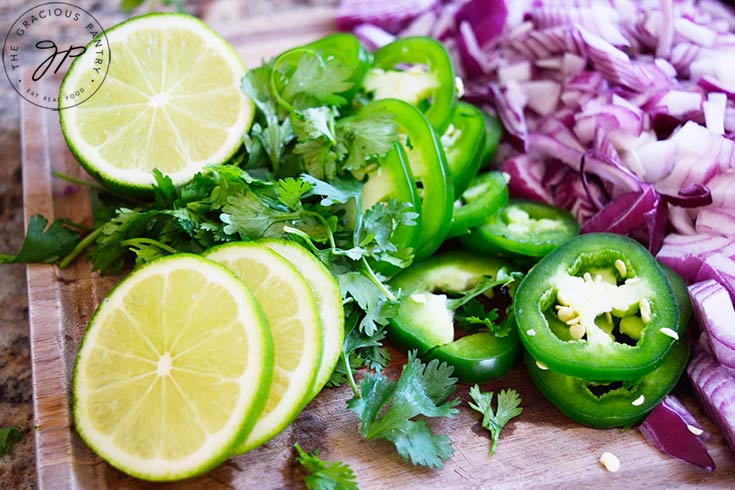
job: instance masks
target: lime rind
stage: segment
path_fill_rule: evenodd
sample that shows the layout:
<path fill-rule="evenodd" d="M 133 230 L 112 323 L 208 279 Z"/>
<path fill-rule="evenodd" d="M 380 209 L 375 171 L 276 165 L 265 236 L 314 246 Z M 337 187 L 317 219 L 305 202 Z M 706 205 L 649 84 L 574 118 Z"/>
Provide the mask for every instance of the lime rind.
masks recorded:
<path fill-rule="evenodd" d="M 230 456 L 233 447 L 249 433 L 266 402 L 273 366 L 273 346 L 265 317 L 252 292 L 228 269 L 214 262 L 193 254 L 178 254 L 159 259 L 135 270 L 116 286 L 96 309 L 80 344 L 73 371 L 72 386 L 73 413 L 76 429 L 84 441 L 101 457 L 113 466 L 130 475 L 141 479 L 153 481 L 169 481 L 187 478 L 202 474 L 218 465 Z M 122 301 L 136 285 L 158 274 L 165 274 L 182 270 L 195 270 L 203 274 L 213 284 L 218 284 L 231 293 L 238 309 L 237 319 L 249 319 L 242 322 L 247 340 L 247 364 L 239 379 L 240 395 L 228 419 L 217 433 L 207 435 L 205 442 L 185 458 L 170 460 L 163 458 L 140 458 L 126 452 L 114 444 L 110 433 L 104 434 L 94 427 L 88 403 L 90 393 L 83 373 L 105 323 L 106 317 L 119 308 Z M 114 430 L 116 421 L 111 421 L 110 427 Z M 216 399 L 206 399 L 212 403 L 217 403 Z M 146 418 L 152 417 L 151 413 L 146 413 Z"/>
<path fill-rule="evenodd" d="M 304 277 L 308 283 L 314 295 L 322 325 L 323 345 L 322 361 L 314 383 L 313 396 L 317 395 L 323 388 L 329 380 L 341 355 L 344 339 L 344 312 L 340 289 L 334 277 L 322 262 L 302 246 L 292 241 L 281 239 L 264 239 L 257 242 L 268 247 L 289 260 Z"/>
<path fill-rule="evenodd" d="M 244 63 L 232 46 L 202 21 L 192 16 L 174 13 L 152 13 L 129 19 L 100 34 L 90 42 L 88 52 L 74 60 L 61 85 L 60 93 L 64 93 L 69 86 L 75 87 L 80 86 L 80 79 L 95 56 L 92 46 L 103 35 L 107 36 L 111 51 L 110 64 L 106 80 L 91 100 L 102 96 L 105 84 L 114 83 L 116 76 L 115 50 L 120 48 L 131 34 L 146 29 L 160 31 L 164 37 L 167 29 L 177 28 L 188 30 L 198 35 L 205 44 L 206 51 L 222 57 L 230 68 L 237 70 L 233 74 L 232 93 L 238 95 L 240 102 L 240 110 L 237 120 L 227 130 L 227 137 L 214 153 L 200 159 L 182 158 L 183 167 L 173 172 L 166 171 L 176 185 L 185 183 L 206 165 L 223 163 L 231 159 L 242 146 L 242 134 L 247 131 L 252 123 L 254 112 L 253 102 L 240 91 L 240 80 L 246 71 Z M 89 100 L 79 105 L 59 110 L 60 123 L 64 137 L 71 152 L 89 174 L 112 190 L 125 195 L 142 197 L 150 195 L 154 181 L 152 170 L 161 166 L 147 161 L 145 170 L 135 169 L 126 170 L 112 164 L 99 154 L 98 147 L 88 143 L 80 133 L 78 115 L 90 107 Z M 118 127 L 106 128 L 100 126 L 99 131 L 117 138 L 122 130 Z M 148 151 L 148 147 L 141 150 L 141 142 L 136 140 L 127 143 L 132 151 Z M 208 111 L 208 105 L 205 100 L 200 106 L 202 111 Z M 169 116 L 166 126 L 176 127 Z M 189 141 L 184 141 L 180 146 L 187 145 Z M 207 91 L 210 98 L 212 91 Z"/>
<path fill-rule="evenodd" d="M 230 268 L 249 286 L 262 306 L 271 329 L 274 346 L 274 375 L 268 402 L 252 430 L 241 444 L 235 446 L 233 454 L 241 454 L 260 445 L 275 436 L 294 420 L 313 397 L 313 387 L 322 360 L 322 326 L 316 305 L 316 300 L 306 279 L 289 261 L 270 249 L 255 242 L 235 242 L 217 246 L 205 252 L 205 256 Z M 296 303 L 293 319 L 297 320 L 303 330 L 303 338 L 296 344 L 300 355 L 297 365 L 290 369 L 284 369 L 285 363 L 293 363 L 293 352 L 284 355 L 282 349 L 289 344 L 279 329 L 290 330 L 294 324 L 279 321 L 273 316 L 280 316 L 285 307 L 283 295 L 287 292 L 289 298 Z M 280 400 L 272 407 L 274 390 L 280 388 Z M 267 278 L 276 278 L 282 291 L 275 290 Z M 259 277 L 258 268 L 264 269 L 268 277 Z M 273 298 L 277 292 L 282 298 Z"/>

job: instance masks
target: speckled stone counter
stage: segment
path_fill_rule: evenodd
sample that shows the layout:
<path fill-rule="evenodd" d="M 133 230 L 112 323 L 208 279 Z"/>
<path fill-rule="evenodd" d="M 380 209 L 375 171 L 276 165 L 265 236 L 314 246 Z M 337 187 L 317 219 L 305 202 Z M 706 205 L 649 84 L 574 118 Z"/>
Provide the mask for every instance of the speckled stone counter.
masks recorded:
<path fill-rule="evenodd" d="M 9 454 L 0 457 L 0 489 L 24 490 L 35 487 L 32 387 L 25 269 L 24 265 L 0 265 L 0 426 L 14 426 L 22 430 L 22 439 Z M 19 121 L 19 104 L 24 103 L 12 88 L 3 74 L 0 83 L 0 253 L 14 253 L 20 247 L 24 233 L 21 176 L 21 155 Z M 238 20 L 293 8 L 301 8 L 336 4 L 337 0 L 206 0 L 191 1 L 183 0 L 185 7 L 191 13 L 200 16 L 215 8 L 217 16 L 234 22 Z M 108 2 L 72 1 L 93 14 L 105 28 L 130 15 L 120 12 L 118 0 Z M 31 6 L 44 1 L 3 0 L 0 4 L 0 31 L 4 34 L 19 14 Z M 141 13 L 159 6 L 162 2 L 150 1 L 133 13 Z"/>

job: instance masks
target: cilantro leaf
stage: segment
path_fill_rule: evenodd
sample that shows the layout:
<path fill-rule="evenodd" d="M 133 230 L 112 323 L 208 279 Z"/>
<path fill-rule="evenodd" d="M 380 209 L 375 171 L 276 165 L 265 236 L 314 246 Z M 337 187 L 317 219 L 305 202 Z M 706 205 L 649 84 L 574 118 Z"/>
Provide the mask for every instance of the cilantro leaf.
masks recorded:
<path fill-rule="evenodd" d="M 22 435 L 21 431 L 16 427 L 0 427 L 0 455 L 4 455 L 10 453 L 14 444 L 20 442 Z"/>
<path fill-rule="evenodd" d="M 357 490 L 357 486 L 353 470 L 346 464 L 340 461 L 332 462 L 326 462 L 319 459 L 319 448 L 310 453 L 305 452 L 297 442 L 294 446 L 298 453 L 297 460 L 309 473 L 304 479 L 307 490 Z"/>
<path fill-rule="evenodd" d="M 336 178 L 328 183 L 313 176 L 314 175 L 304 174 L 300 178 L 311 185 L 311 194 L 322 196 L 320 203 L 321 206 L 330 206 L 334 204 L 345 204 L 351 199 L 356 199 L 360 196 L 362 188 L 361 183 L 354 179 L 344 179 Z"/>
<path fill-rule="evenodd" d="M 370 280 L 366 275 L 359 271 L 352 271 L 336 276 L 341 290 L 344 296 L 349 295 L 353 297 L 359 306 L 365 313 L 359 324 L 359 330 L 370 337 L 380 330 L 382 326 L 387 324 L 389 318 L 393 316 L 397 310 L 398 305 L 396 301 L 392 301 L 386 297 L 377 285 Z"/>
<path fill-rule="evenodd" d="M 293 152 L 302 157 L 303 170 L 317 178 L 331 180 L 337 175 L 337 156 L 332 150 L 332 145 L 324 138 L 300 141 L 295 145 Z"/>
<path fill-rule="evenodd" d="M 474 332 L 479 330 L 485 328 L 497 337 L 506 337 L 510 332 L 510 325 L 496 323 L 499 317 L 497 308 L 486 311 L 484 305 L 476 299 L 473 299 L 455 311 L 455 320 L 456 326 L 468 332 Z"/>
<path fill-rule="evenodd" d="M 409 203 L 392 199 L 387 202 L 378 202 L 364 212 L 355 233 L 355 244 L 362 249 L 364 255 L 401 267 L 406 267 L 413 261 L 413 249 L 399 249 L 394 242 L 399 228 L 403 226 L 415 226 L 418 214 L 413 211 Z"/>
<path fill-rule="evenodd" d="M 303 111 L 295 111 L 291 113 L 291 121 L 294 133 L 299 141 L 315 139 L 323 137 L 332 144 L 336 144 L 336 139 L 334 127 L 335 121 L 335 116 L 334 111 L 325 106 L 304 109 Z"/>
<path fill-rule="evenodd" d="M 280 202 L 290 209 L 296 209 L 300 207 L 301 198 L 312 189 L 312 185 L 304 180 L 302 179 L 295 179 L 290 177 L 288 178 L 279 180 L 276 185 L 276 191 Z"/>
<path fill-rule="evenodd" d="M 79 242 L 79 233 L 68 226 L 73 223 L 67 219 L 57 219 L 47 228 L 48 220 L 38 213 L 30 217 L 28 224 L 25 238 L 17 255 L 0 254 L 0 263 L 54 263 L 71 252 Z"/>
<path fill-rule="evenodd" d="M 164 175 L 159 169 L 153 169 L 153 175 L 155 180 L 155 184 L 153 188 L 154 192 L 154 201 L 159 208 L 167 208 L 172 206 L 177 197 L 177 191 L 172 180 L 168 175 Z"/>
<path fill-rule="evenodd" d="M 282 229 L 274 226 L 299 217 L 299 213 L 291 211 L 278 210 L 267 206 L 253 191 L 228 197 L 220 218 L 226 225 L 223 230 L 230 235 L 236 234 L 243 238 L 255 239 L 265 237 L 280 236 Z"/>
<path fill-rule="evenodd" d="M 156 210 L 138 211 L 126 208 L 118 208 L 116 216 L 101 226 L 101 233 L 97 239 L 96 246 L 89 252 L 89 257 L 93 264 L 95 269 L 107 273 L 116 273 L 121 271 L 125 264 L 125 257 L 128 253 L 128 249 L 124 242 L 129 239 L 148 236 L 151 230 L 157 227 L 156 221 L 162 215 L 162 211 Z"/>
<path fill-rule="evenodd" d="M 338 142 L 347 158 L 343 165 L 346 170 L 360 170 L 371 160 L 384 155 L 393 148 L 393 144 L 398 141 L 398 127 L 392 115 L 367 106 L 356 115 L 351 117 L 338 120 L 336 124 Z"/>
<path fill-rule="evenodd" d="M 492 456 L 494 453 L 501 431 L 511 419 L 521 414 L 523 409 L 520 406 L 521 401 L 520 397 L 516 391 L 512 389 L 506 389 L 499 392 L 497 399 L 497 410 L 494 412 L 491 404 L 494 392 L 481 392 L 477 384 L 470 389 L 470 395 L 474 402 L 469 402 L 469 406 L 483 415 L 482 426 L 491 432 L 491 444 L 489 452 Z"/>
<path fill-rule="evenodd" d="M 304 52 L 298 61 L 294 69 L 287 78 L 280 94 L 285 101 L 294 101 L 299 94 L 308 96 L 325 105 L 341 105 L 347 101 L 339 94 L 349 89 L 354 85 L 349 80 L 352 71 L 349 67 L 337 62 L 325 62 L 318 54 Z M 280 62 L 292 55 L 287 53 L 275 60 L 275 66 L 280 66 Z"/>
<path fill-rule="evenodd" d="M 398 381 L 392 382 L 379 373 L 366 375 L 360 382 L 360 395 L 348 400 L 348 408 L 359 416 L 362 435 L 368 439 L 383 438 L 392 442 L 403 459 L 418 465 L 440 468 L 453 452 L 449 438 L 444 435 L 436 435 L 432 433 L 425 419 L 412 420 L 417 416 L 434 417 L 450 417 L 458 413 L 455 407 L 460 399 L 446 400 L 454 392 L 457 379 L 451 376 L 454 368 L 435 359 L 424 365 L 417 356 L 416 351 L 411 351 Z"/>

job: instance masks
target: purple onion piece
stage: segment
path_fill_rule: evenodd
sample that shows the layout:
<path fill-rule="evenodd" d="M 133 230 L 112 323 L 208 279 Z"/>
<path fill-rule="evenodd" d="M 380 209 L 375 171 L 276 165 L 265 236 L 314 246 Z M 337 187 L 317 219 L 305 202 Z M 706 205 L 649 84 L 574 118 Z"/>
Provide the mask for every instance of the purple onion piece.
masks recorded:
<path fill-rule="evenodd" d="M 712 253 L 705 258 L 696 276 L 696 281 L 703 281 L 709 279 L 714 280 L 723 286 L 728 291 L 731 300 L 735 302 L 735 260 L 732 258 L 722 253 Z"/>
<path fill-rule="evenodd" d="M 581 227 L 580 233 L 608 232 L 626 235 L 638 228 L 646 226 L 645 213 L 656 208 L 659 199 L 653 187 L 649 185 L 638 191 L 634 191 L 622 194 L 608 204 Z"/>
<path fill-rule="evenodd" d="M 711 204 L 713 201 L 710 190 L 707 186 L 697 183 L 690 183 L 687 184 L 679 190 L 678 195 L 674 196 L 666 194 L 661 194 L 662 198 L 667 202 L 673 205 L 681 207 L 690 208 L 704 206 Z"/>
<path fill-rule="evenodd" d="M 644 219 L 646 223 L 648 234 L 647 239 L 649 252 L 653 255 L 656 255 L 662 247 L 668 225 L 668 207 L 662 199 L 658 199 L 658 201 L 654 208 L 644 213 Z"/>
<path fill-rule="evenodd" d="M 504 161 L 500 169 L 509 175 L 510 179 L 508 185 L 510 195 L 517 198 L 522 198 L 545 202 L 549 204 L 553 203 L 553 199 L 546 185 L 544 185 L 545 177 L 545 166 L 543 162 L 532 158 L 527 155 L 517 155 Z"/>
<path fill-rule="evenodd" d="M 685 279 L 690 282 L 694 281 L 707 256 L 717 251 L 734 244 L 735 240 L 720 236 L 704 234 L 692 235 L 669 234 L 665 238 L 662 247 L 656 256 L 659 261 L 670 267 Z"/>
<path fill-rule="evenodd" d="M 686 370 L 696 395 L 709 415 L 718 426 L 722 434 L 731 448 L 735 451 L 735 378 L 703 349 L 697 348 Z"/>
<path fill-rule="evenodd" d="M 470 25 L 467 21 L 462 21 L 458 26 L 457 47 L 460 57 L 460 59 L 465 76 L 475 78 L 483 75 L 489 72 L 486 61 L 487 55 L 481 50 L 477 39 Z"/>
<path fill-rule="evenodd" d="M 580 171 L 584 173 L 588 172 L 598 176 L 602 180 L 611 184 L 620 192 L 626 192 L 639 191 L 644 183 L 640 178 L 627 168 L 601 152 L 596 150 L 588 150 L 583 156 Z"/>
<path fill-rule="evenodd" d="M 715 464 L 703 443 L 702 437 L 694 434 L 689 427 L 693 427 L 696 433 L 700 428 L 699 424 L 691 424 L 694 418 L 678 400 L 674 401 L 673 396 L 668 396 L 654 408 L 639 427 L 640 431 L 649 442 L 666 454 L 711 472 L 715 469 Z"/>
<path fill-rule="evenodd" d="M 694 314 L 703 332 L 707 333 L 709 344 L 717 361 L 732 374 L 735 374 L 735 310 L 727 290 L 712 279 L 691 284 L 688 288 Z"/>
<path fill-rule="evenodd" d="M 478 41 L 479 46 L 485 47 L 499 36 L 503 31 L 508 12 L 506 4 L 504 0 L 469 0 L 461 5 L 455 14 L 455 21 L 458 26 L 463 22 L 467 21 Z"/>

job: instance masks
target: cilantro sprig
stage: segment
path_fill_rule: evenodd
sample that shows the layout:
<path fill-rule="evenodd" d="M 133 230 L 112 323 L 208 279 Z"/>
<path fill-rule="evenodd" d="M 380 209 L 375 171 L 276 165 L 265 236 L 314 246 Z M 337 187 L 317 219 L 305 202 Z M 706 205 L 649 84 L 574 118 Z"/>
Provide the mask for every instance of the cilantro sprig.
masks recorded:
<path fill-rule="evenodd" d="M 474 403 L 469 401 L 469 406 L 483 415 L 482 422 L 482 426 L 490 432 L 491 438 L 491 442 L 489 453 L 493 455 L 502 430 L 511 419 L 521 414 L 523 409 L 520 406 L 521 401 L 520 397 L 516 391 L 512 389 L 501 390 L 498 394 L 497 399 L 497 409 L 493 411 L 492 404 L 494 392 L 481 392 L 478 385 L 474 385 L 470 390 L 470 395 Z"/>
<path fill-rule="evenodd" d="M 429 417 L 451 417 L 457 413 L 455 406 L 459 404 L 459 399 L 448 400 L 449 396 L 455 391 L 457 378 L 452 377 L 453 368 L 435 359 L 424 365 L 414 351 L 409 353 L 407 362 L 397 382 L 391 381 L 379 373 L 367 373 L 360 383 L 360 394 L 347 402 L 348 408 L 359 417 L 361 434 L 368 439 L 382 438 L 392 442 L 404 460 L 410 460 L 413 464 L 437 468 L 441 468 L 454 452 L 447 435 L 433 433 L 425 418 L 415 419 L 420 416 Z"/>
<path fill-rule="evenodd" d="M 296 459 L 304 468 L 309 473 L 304 477 L 304 482 L 307 490 L 358 490 L 354 472 L 347 464 L 340 461 L 330 462 L 323 461 L 319 457 L 319 448 L 309 453 L 303 450 L 298 443 L 294 445 L 298 455 Z"/>

